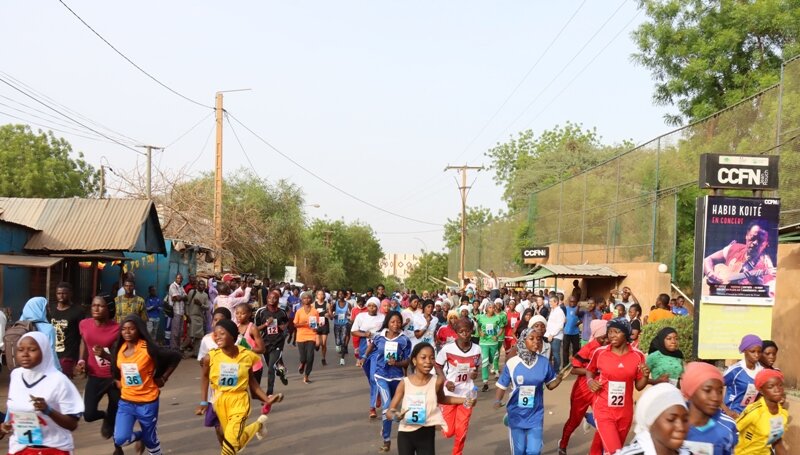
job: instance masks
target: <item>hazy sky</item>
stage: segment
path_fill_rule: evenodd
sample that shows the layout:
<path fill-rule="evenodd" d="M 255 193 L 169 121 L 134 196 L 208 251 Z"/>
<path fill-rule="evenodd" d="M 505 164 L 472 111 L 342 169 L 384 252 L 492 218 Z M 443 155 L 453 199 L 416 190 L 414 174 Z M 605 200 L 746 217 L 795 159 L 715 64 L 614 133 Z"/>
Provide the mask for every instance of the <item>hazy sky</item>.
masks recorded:
<path fill-rule="evenodd" d="M 79 15 L 132 60 L 171 87 L 193 99 L 213 106 L 215 91 L 250 87 L 251 92 L 225 94 L 225 108 L 294 160 L 356 197 L 407 217 L 442 224 L 461 210 L 453 172 L 442 172 L 446 164 L 489 164 L 483 153 L 496 142 L 528 127 L 538 132 L 570 120 L 597 129 L 607 143 L 630 139 L 640 143 L 668 129 L 661 120 L 666 108 L 651 105 L 652 81 L 648 71 L 631 63 L 630 55 L 636 51 L 629 34 L 644 18 L 632 0 L 542 1 L 284 1 L 254 2 L 166 1 L 108 2 L 65 0 Z M 89 31 L 56 0 L 8 0 L 0 3 L 0 70 L 83 115 L 141 143 L 166 146 L 211 112 L 169 93 L 132 67 Z M 306 207 L 309 216 L 363 221 L 375 228 L 386 253 L 442 249 L 441 228 L 390 216 L 335 191 L 262 144 L 241 127 L 235 127 L 258 174 L 272 181 L 285 178 L 302 186 L 308 204 L 320 204 L 320 208 Z M 0 123 L 17 122 L 8 113 L 70 132 L 61 134 L 96 167 L 103 156 L 118 173 L 133 168 L 142 157 L 118 145 L 81 138 L 47 118 L 2 96 L 48 111 L 0 83 Z M 175 170 L 193 163 L 192 173 L 214 169 L 213 115 L 163 153 L 155 154 L 154 164 Z M 504 207 L 490 171 L 478 174 L 468 202 L 498 210 Z M 226 123 L 223 166 L 227 172 L 249 165 Z M 491 122 L 486 124 L 533 66 L 529 76 Z M 577 9 L 577 15 L 547 52 L 546 48 Z M 38 120 L 11 107 L 44 117 Z"/>

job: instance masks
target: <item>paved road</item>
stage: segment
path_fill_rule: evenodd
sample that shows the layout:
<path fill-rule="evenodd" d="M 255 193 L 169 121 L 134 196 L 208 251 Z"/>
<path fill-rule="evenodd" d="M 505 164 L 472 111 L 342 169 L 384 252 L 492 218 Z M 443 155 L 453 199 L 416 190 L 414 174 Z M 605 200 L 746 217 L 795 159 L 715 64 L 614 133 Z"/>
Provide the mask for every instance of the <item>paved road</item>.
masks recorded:
<path fill-rule="evenodd" d="M 284 402 L 275 406 L 269 417 L 267 438 L 261 441 L 254 440 L 244 453 L 263 453 L 309 455 L 328 454 L 375 454 L 381 444 L 379 423 L 368 419 L 368 391 L 366 381 L 360 368 L 355 368 L 353 358 L 348 359 L 349 365 L 342 367 L 334 364 L 335 353 L 332 348 L 328 354 L 329 366 L 320 367 L 318 352 L 312 379 L 314 384 L 304 385 L 296 374 L 297 350 L 290 346 L 286 356 L 288 371 L 294 371 L 288 386 L 284 387 L 278 382 L 276 389 L 286 394 Z M 207 455 L 220 453 L 213 431 L 202 426 L 202 418 L 192 414 L 199 399 L 199 367 L 195 361 L 187 360 L 182 363 L 161 394 L 159 436 L 165 453 Z M 502 425 L 503 411 L 492 408 L 493 391 L 481 395 L 471 422 L 465 454 L 509 454 L 507 428 Z M 555 391 L 545 391 L 545 454 L 556 454 L 562 426 L 569 412 L 569 394 L 572 384 L 570 379 L 561 384 Z M 75 434 L 77 454 L 109 454 L 114 450 L 111 441 L 105 441 L 99 436 L 100 422 L 88 423 L 82 422 Z M 591 435 L 585 435 L 579 427 L 573 436 L 570 449 L 572 454 L 587 454 Z M 452 441 L 437 436 L 437 453 L 449 454 L 452 448 Z M 79 389 L 83 390 L 83 381 L 77 380 Z M 133 453 L 133 447 L 128 447 L 125 453 Z M 254 407 L 252 422 L 259 407 Z"/>

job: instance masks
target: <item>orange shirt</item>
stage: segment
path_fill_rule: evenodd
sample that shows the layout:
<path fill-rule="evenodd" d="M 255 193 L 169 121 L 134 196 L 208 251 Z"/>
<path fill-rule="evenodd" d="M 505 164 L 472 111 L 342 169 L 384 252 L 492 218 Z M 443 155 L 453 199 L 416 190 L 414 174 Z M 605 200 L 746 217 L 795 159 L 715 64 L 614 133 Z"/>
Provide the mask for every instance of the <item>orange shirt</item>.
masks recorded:
<path fill-rule="evenodd" d="M 650 311 L 648 318 L 649 323 L 655 322 L 659 320 L 666 319 L 671 319 L 675 317 L 675 316 L 671 311 L 660 308 L 655 309 Z"/>
<path fill-rule="evenodd" d="M 143 340 L 139 340 L 131 356 L 126 356 L 124 346 L 120 351 L 117 357 L 117 366 L 121 373 L 121 398 L 128 401 L 140 403 L 146 403 L 154 401 L 158 399 L 160 391 L 153 378 L 155 368 L 155 364 L 154 360 L 150 358 L 146 348 L 146 342 Z"/>
<path fill-rule="evenodd" d="M 294 324 L 297 330 L 296 339 L 297 342 L 315 341 L 317 336 L 316 331 L 310 327 L 309 320 L 319 322 L 319 315 L 316 309 L 312 307 L 310 311 L 306 314 L 305 306 L 301 306 L 295 314 L 294 320 Z"/>

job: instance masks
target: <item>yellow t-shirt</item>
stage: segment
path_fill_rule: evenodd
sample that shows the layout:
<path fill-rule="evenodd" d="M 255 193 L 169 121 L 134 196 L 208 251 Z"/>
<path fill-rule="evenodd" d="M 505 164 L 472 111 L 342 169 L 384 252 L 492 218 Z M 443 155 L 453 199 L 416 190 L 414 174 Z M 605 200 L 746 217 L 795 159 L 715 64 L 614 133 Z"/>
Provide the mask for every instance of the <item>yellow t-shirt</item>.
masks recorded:
<path fill-rule="evenodd" d="M 650 323 L 658 321 L 658 320 L 675 318 L 675 315 L 671 311 L 660 308 L 657 308 L 649 312 L 648 318 L 648 322 Z"/>
<path fill-rule="evenodd" d="M 153 376 L 155 369 L 155 362 L 148 354 L 146 342 L 143 340 L 139 340 L 131 356 L 125 356 L 125 346 L 120 351 L 117 357 L 117 366 L 120 370 L 121 398 L 127 401 L 139 403 L 146 403 L 154 401 L 158 399 L 160 391 L 154 380 Z"/>
<path fill-rule="evenodd" d="M 260 360 L 259 355 L 241 346 L 237 346 L 238 353 L 235 358 L 228 357 L 220 348 L 209 350 L 209 379 L 211 388 L 215 391 L 220 392 L 245 392 L 249 390 L 249 372 L 251 371 L 253 364 Z"/>
<path fill-rule="evenodd" d="M 778 414 L 771 414 L 763 396 L 746 407 L 737 420 L 736 424 L 739 432 L 739 441 L 735 451 L 736 455 L 770 455 L 772 444 L 783 437 L 788 420 L 788 411 L 778 404 Z"/>

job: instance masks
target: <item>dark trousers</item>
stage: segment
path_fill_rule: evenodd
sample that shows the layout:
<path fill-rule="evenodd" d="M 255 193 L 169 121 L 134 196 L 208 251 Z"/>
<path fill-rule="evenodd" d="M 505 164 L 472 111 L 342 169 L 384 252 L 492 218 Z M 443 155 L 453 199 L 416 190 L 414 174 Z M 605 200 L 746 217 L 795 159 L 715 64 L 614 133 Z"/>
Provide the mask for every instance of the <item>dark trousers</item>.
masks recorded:
<path fill-rule="evenodd" d="M 304 375 L 308 377 L 312 370 L 316 345 L 316 341 L 306 341 L 302 342 L 298 342 L 297 345 L 299 353 L 299 362 L 305 366 Z"/>
<path fill-rule="evenodd" d="M 265 355 L 267 361 L 268 371 L 268 377 L 267 394 L 269 395 L 273 394 L 276 374 L 276 370 L 275 367 L 282 357 L 283 345 L 275 346 L 267 347 L 268 351 Z"/>
<path fill-rule="evenodd" d="M 563 353 L 562 357 L 564 366 L 571 364 L 570 360 L 570 356 L 576 355 L 580 349 L 580 344 L 581 338 L 580 334 L 573 335 L 569 335 L 565 334 L 563 342 Z"/>
<path fill-rule="evenodd" d="M 397 433 L 398 455 L 435 455 L 435 435 L 436 431 L 434 426 L 425 426 L 411 432 L 399 431 Z"/>
<path fill-rule="evenodd" d="M 120 390 L 114 386 L 113 378 L 100 378 L 92 376 L 88 376 L 85 387 L 84 398 L 85 411 L 84 412 L 84 419 L 87 423 L 102 419 L 104 420 L 103 425 L 107 428 L 112 429 L 114 428 L 118 405 L 120 398 Z M 99 402 L 103 396 L 107 396 L 108 403 L 105 411 L 98 410 L 98 406 Z"/>

